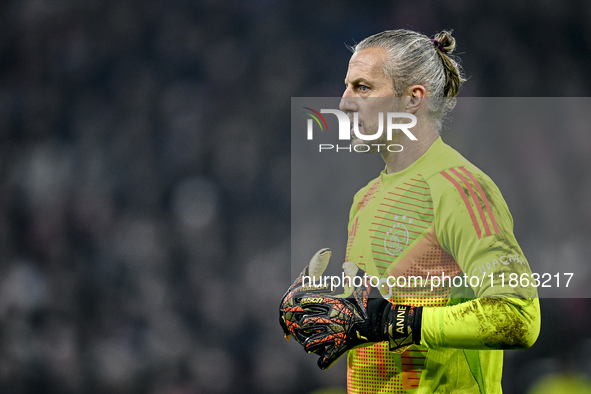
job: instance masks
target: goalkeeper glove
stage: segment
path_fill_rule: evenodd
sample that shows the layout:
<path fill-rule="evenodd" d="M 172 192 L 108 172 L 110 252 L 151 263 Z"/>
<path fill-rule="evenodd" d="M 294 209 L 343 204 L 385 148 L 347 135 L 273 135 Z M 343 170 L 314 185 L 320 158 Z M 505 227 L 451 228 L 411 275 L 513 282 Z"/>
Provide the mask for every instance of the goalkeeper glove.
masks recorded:
<path fill-rule="evenodd" d="M 314 286 L 315 281 L 320 283 L 320 277 L 324 272 L 332 253 L 328 247 L 320 250 L 313 256 L 308 265 L 304 269 L 289 288 L 281 300 L 279 313 L 280 315 L 280 324 L 283 329 L 285 338 L 289 341 L 292 334 L 297 342 L 301 344 L 305 341 L 306 337 L 301 330 L 300 322 L 304 315 L 303 310 L 300 305 L 300 301 L 303 294 L 311 295 L 314 294 L 328 294 L 332 293 L 328 289 L 328 283 L 323 286 Z"/>
<path fill-rule="evenodd" d="M 322 369 L 328 368 L 349 350 L 387 340 L 392 351 L 403 351 L 411 345 L 420 343 L 421 321 L 422 307 L 392 304 L 383 298 L 377 289 L 372 292 L 370 277 L 353 263 L 347 262 L 342 265 L 353 284 L 361 282 L 358 286 L 354 286 L 350 296 L 336 296 L 320 293 L 304 293 L 301 287 L 294 296 L 294 300 L 299 300 L 298 314 L 292 328 L 295 336 L 307 352 L 319 355 L 318 366 Z M 356 272 L 357 279 L 353 279 L 351 274 Z"/>

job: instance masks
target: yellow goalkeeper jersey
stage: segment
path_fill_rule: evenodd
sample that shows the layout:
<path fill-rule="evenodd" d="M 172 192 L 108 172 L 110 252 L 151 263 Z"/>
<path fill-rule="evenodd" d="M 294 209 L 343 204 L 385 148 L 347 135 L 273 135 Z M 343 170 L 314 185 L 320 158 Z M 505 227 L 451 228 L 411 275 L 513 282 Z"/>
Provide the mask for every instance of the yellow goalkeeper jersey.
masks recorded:
<path fill-rule="evenodd" d="M 387 341 L 348 352 L 348 393 L 501 393 L 503 348 L 521 348 L 530 346 L 537 337 L 540 323 L 539 304 L 530 268 L 513 234 L 513 221 L 502 195 L 492 180 L 452 148 L 438 138 L 423 156 L 406 169 L 389 175 L 385 170 L 355 195 L 349 218 L 346 260 L 356 263 L 369 274 L 383 278 L 388 287 L 382 290 L 392 302 L 423 307 L 421 345 L 414 345 L 400 353 L 390 351 Z"/>

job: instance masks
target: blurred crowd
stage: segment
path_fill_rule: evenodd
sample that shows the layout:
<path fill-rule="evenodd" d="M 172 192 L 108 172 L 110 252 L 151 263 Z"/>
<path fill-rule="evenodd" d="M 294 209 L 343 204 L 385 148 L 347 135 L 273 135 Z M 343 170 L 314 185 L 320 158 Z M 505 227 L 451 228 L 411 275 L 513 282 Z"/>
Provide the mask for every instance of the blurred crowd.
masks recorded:
<path fill-rule="evenodd" d="M 453 28 L 468 79 L 463 96 L 587 96 L 590 90 L 591 7 L 581 0 L 559 3 L 446 1 L 430 4 L 374 2 L 369 10 L 359 3 L 334 1 L 323 2 L 131 0 L 93 2 L 89 0 L 8 0 L 0 2 L 0 295 L 0 393 L 301 393 L 325 386 L 345 386 L 344 363 L 322 373 L 298 346 L 284 341 L 277 320 L 277 303 L 290 281 L 290 98 L 296 96 L 340 96 L 349 53 L 345 46 L 386 28 L 412 28 L 430 35 L 444 28 Z M 536 136 L 534 129 L 519 136 L 503 160 L 505 169 L 519 168 L 518 173 L 502 186 L 531 263 L 540 258 L 552 265 L 588 261 L 591 134 L 557 128 L 555 135 Z M 565 317 L 544 320 L 548 325 L 536 349 L 508 354 L 505 393 L 524 392 L 535 380 L 534 371 L 558 371 L 566 358 L 578 373 L 589 374 L 591 364 L 575 355 L 590 347 L 588 299 L 574 300 L 546 300 L 545 314 Z M 474 145 L 497 140 L 490 136 L 459 142 L 469 152 Z M 510 137 L 514 131 L 504 129 L 500 136 Z"/>

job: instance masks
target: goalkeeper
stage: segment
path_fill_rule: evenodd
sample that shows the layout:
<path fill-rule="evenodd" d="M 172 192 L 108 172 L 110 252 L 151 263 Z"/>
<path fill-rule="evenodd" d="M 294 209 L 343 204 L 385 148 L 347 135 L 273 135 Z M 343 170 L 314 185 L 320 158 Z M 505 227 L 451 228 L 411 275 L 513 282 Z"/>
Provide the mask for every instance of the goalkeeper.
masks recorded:
<path fill-rule="evenodd" d="M 352 130 L 365 135 L 376 135 L 375 113 L 393 110 L 375 97 L 391 97 L 397 111 L 416 115 L 418 125 L 411 130 L 418 140 L 404 147 L 403 152 L 378 151 L 385 162 L 385 169 L 355 195 L 349 217 L 345 272 L 352 279 L 344 294 L 333 295 L 324 287 L 309 285 L 304 280 L 321 276 L 330 256 L 328 249 L 320 251 L 284 296 L 280 308 L 280 321 L 287 338 L 292 337 L 309 352 L 318 355 L 319 368 L 326 369 L 345 353 L 348 358 L 347 385 L 349 393 L 501 393 L 503 349 L 524 349 L 533 345 L 539 333 L 541 319 L 536 289 L 528 283 L 508 279 L 531 275 L 530 268 L 513 234 L 513 221 L 502 195 L 492 180 L 443 141 L 439 135 L 443 118 L 452 109 L 463 78 L 459 65 L 452 55 L 456 41 L 446 30 L 432 38 L 407 30 L 384 31 L 367 38 L 355 46 L 348 68 L 340 108 L 357 121 Z M 433 287 L 428 283 L 409 283 L 404 287 L 372 286 L 380 279 L 412 276 L 431 281 L 436 277 L 479 277 L 478 281 L 464 281 L 468 285 L 455 286 L 448 280 Z M 409 140 L 400 132 L 386 140 L 384 135 L 376 142 L 406 144 Z M 361 144 L 366 140 L 353 133 L 352 146 Z"/>

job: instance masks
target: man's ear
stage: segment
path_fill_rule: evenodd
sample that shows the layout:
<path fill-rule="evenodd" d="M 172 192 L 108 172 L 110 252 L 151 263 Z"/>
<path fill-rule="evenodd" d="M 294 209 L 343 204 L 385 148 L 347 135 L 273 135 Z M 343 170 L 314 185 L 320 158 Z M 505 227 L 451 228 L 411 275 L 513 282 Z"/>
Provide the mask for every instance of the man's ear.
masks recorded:
<path fill-rule="evenodd" d="M 418 111 L 425 101 L 426 97 L 426 89 L 421 85 L 413 85 L 407 89 L 408 100 L 406 104 L 406 109 L 405 107 L 406 112 L 414 114 Z"/>

